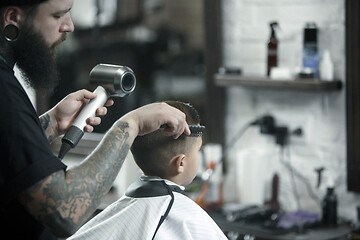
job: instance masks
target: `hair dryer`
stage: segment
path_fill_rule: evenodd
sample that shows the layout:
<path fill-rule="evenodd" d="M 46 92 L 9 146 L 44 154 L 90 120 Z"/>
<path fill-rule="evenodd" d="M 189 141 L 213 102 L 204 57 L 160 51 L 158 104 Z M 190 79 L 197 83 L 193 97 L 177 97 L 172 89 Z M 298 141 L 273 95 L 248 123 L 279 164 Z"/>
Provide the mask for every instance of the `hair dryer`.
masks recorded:
<path fill-rule="evenodd" d="M 126 97 L 134 91 L 136 84 L 136 78 L 133 71 L 129 67 L 106 64 L 99 64 L 91 70 L 89 77 L 91 83 L 102 84 L 93 91 L 97 94 L 97 97 L 89 101 L 87 105 L 83 108 L 72 125 L 62 139 L 62 145 L 60 149 L 58 157 L 62 159 L 68 151 L 76 146 L 84 134 L 84 127 L 87 125 L 86 120 L 90 117 L 95 116 L 97 109 L 105 104 L 107 100 L 110 96 Z"/>

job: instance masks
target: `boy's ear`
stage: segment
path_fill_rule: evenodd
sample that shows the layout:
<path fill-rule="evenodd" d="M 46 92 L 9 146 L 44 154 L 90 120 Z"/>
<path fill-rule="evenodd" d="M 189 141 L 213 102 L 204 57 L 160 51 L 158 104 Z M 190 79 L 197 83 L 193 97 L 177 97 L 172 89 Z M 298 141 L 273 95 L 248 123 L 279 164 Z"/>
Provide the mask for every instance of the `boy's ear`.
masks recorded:
<path fill-rule="evenodd" d="M 173 170 L 173 171 L 176 175 L 181 173 L 184 172 L 184 166 L 186 157 L 187 156 L 183 154 L 179 154 L 172 158 L 171 162 L 171 166 Z"/>

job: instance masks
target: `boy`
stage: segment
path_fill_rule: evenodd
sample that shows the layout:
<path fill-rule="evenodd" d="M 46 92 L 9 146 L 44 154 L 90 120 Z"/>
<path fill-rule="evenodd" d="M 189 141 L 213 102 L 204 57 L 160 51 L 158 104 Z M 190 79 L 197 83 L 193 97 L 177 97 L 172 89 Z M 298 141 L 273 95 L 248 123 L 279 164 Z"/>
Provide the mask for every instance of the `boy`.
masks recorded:
<path fill-rule="evenodd" d="M 174 101 L 168 101 L 166 103 L 184 112 L 191 131 L 191 136 L 182 135 L 177 140 L 163 134 L 163 128 L 149 134 L 136 138 L 131 149 L 136 163 L 142 170 L 144 174 L 141 179 L 130 186 L 123 197 L 108 207 L 82 227 L 71 239 L 135 239 L 139 240 L 158 239 L 186 240 L 191 239 L 227 239 L 220 229 L 216 224 L 201 207 L 184 195 L 184 185 L 191 183 L 197 173 L 199 162 L 198 153 L 202 144 L 202 134 L 204 127 L 199 125 L 200 119 L 197 111 L 191 105 Z"/>

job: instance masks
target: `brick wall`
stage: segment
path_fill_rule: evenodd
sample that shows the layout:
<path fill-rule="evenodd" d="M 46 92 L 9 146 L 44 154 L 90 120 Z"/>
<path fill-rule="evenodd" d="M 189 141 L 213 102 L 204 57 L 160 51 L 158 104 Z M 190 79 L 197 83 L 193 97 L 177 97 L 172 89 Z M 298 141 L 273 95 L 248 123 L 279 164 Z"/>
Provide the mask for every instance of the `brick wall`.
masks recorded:
<path fill-rule="evenodd" d="M 300 126 L 305 134 L 301 137 L 292 137 L 283 155 L 272 137 L 260 134 L 258 127 L 251 127 L 230 151 L 229 166 L 225 182 L 225 200 L 230 201 L 261 203 L 269 197 L 270 182 L 274 173 L 280 174 L 280 202 L 285 209 L 293 211 L 299 208 L 320 213 L 321 209 L 320 201 L 326 190 L 326 184 L 331 178 L 335 183 L 339 204 L 339 216 L 356 220 L 355 207 L 360 204 L 359 195 L 346 191 L 346 149 L 345 90 L 327 93 L 319 93 L 295 91 L 281 91 L 235 87 L 228 90 L 226 126 L 227 140 L 231 139 L 234 133 L 248 122 L 264 114 L 272 114 L 280 125 L 285 125 L 292 129 Z M 268 23 L 275 20 L 279 22 L 281 29 L 278 33 L 279 42 L 279 66 L 293 68 L 301 66 L 302 32 L 306 22 L 316 22 L 319 29 L 319 48 L 320 56 L 325 48 L 330 51 L 335 66 L 335 77 L 345 82 L 345 12 L 343 0 L 223 0 L 224 65 L 243 68 L 244 75 L 251 74 L 265 75 L 266 67 L 266 43 L 270 34 Z M 295 176 L 296 194 L 290 173 L 281 161 L 281 156 L 286 163 L 291 164 L 300 175 Z M 323 182 L 319 188 L 316 187 L 317 177 L 314 168 L 325 167 Z M 234 181 L 236 185 L 236 192 L 232 189 Z"/>

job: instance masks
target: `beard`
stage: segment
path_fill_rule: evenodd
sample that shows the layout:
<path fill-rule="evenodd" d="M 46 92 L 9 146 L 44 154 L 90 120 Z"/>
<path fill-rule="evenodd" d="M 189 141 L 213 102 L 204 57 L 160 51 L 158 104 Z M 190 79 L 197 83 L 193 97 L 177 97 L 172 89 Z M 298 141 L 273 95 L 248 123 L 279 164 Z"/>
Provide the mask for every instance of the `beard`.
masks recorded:
<path fill-rule="evenodd" d="M 16 46 L 14 50 L 16 63 L 21 72 L 21 74 L 27 84 L 31 87 L 37 90 L 46 90 L 52 92 L 59 83 L 59 76 L 55 59 L 55 47 L 65 39 L 65 35 L 55 43 L 49 47 L 42 35 L 38 32 L 29 24 L 25 24 L 21 29 L 21 34 L 16 42 Z"/>

